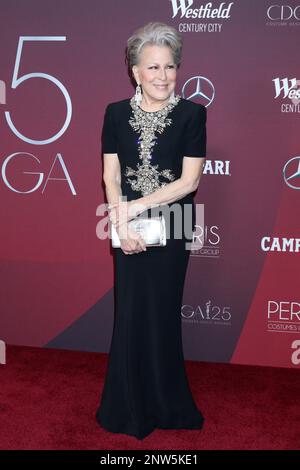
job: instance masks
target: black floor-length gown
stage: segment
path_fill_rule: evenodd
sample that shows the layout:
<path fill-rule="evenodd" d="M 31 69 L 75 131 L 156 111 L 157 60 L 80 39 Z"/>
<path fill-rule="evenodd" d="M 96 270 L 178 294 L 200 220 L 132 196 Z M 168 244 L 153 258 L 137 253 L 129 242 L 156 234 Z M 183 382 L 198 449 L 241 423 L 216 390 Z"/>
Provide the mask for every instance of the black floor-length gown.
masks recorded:
<path fill-rule="evenodd" d="M 156 428 L 171 429 L 202 429 L 204 419 L 193 399 L 185 370 L 182 341 L 181 318 L 181 305 L 185 278 L 190 252 L 185 243 L 191 240 L 195 222 L 195 210 L 192 192 L 175 203 L 190 205 L 192 212 L 188 225 L 189 231 L 177 240 L 174 235 L 176 216 L 171 214 L 167 228 L 167 245 L 162 247 L 148 247 L 146 251 L 126 256 L 120 248 L 113 249 L 115 268 L 114 290 L 115 300 L 114 324 L 107 371 L 99 407 L 96 414 L 96 418 L 101 427 L 111 432 L 127 434 L 142 440 Z M 147 112 L 133 104 L 132 98 L 109 104 L 106 109 L 102 134 L 102 148 L 104 153 L 117 153 L 121 167 L 121 182 L 122 194 L 130 200 L 139 198 L 180 177 L 184 157 L 206 157 L 206 107 L 176 96 L 177 101 L 165 108 L 165 115 Z M 160 129 L 149 135 L 149 127 L 158 119 L 165 123 Z M 142 119 L 144 128 L 134 128 L 132 119 Z M 165 206 L 156 207 L 153 215 L 164 214 Z M 150 209 L 142 215 L 150 215 Z"/>

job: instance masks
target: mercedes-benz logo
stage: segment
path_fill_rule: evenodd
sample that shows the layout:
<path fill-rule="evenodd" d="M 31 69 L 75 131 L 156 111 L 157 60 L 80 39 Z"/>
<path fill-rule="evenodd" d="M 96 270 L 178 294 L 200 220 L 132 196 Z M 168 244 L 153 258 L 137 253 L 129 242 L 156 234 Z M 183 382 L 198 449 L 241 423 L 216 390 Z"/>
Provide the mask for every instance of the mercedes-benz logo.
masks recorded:
<path fill-rule="evenodd" d="M 214 99 L 215 95 L 215 89 L 211 81 L 205 77 L 201 76 L 195 76 L 186 81 L 182 88 L 182 95 L 184 99 L 190 100 L 198 97 L 202 104 L 204 104 L 207 108 L 211 104 Z"/>
<path fill-rule="evenodd" d="M 300 188 L 300 156 L 296 156 L 289 160 L 285 165 L 283 169 L 283 177 L 285 182 L 290 188 L 299 190 Z"/>

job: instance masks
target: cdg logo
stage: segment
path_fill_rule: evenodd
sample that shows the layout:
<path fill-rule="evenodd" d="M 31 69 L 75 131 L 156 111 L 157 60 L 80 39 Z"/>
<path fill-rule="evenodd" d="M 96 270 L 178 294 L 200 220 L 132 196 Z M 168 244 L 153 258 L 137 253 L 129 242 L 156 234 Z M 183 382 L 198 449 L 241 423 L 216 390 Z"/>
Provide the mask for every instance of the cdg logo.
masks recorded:
<path fill-rule="evenodd" d="M 8 156 L 4 161 L 1 171 L 1 175 L 5 185 L 14 192 L 21 194 L 28 194 L 38 190 L 42 183 L 44 179 L 44 173 L 39 171 L 23 171 L 23 174 L 36 175 L 35 184 L 30 189 L 26 191 L 15 188 L 10 182 L 7 175 L 8 171 L 8 165 L 21 158 L 26 159 L 26 163 L 32 165 L 32 160 L 34 160 L 37 164 L 41 163 L 39 159 L 32 154 L 25 152 L 17 152 Z M 66 181 L 69 186 L 71 191 L 73 195 L 77 194 L 74 187 L 66 166 L 61 154 L 59 152 L 55 158 L 50 170 L 47 176 L 43 187 L 42 192 L 43 193 L 48 182 L 52 180 L 57 180 Z M 60 166 L 66 178 L 51 177 L 51 174 L 55 166 L 57 160 Z"/>
<path fill-rule="evenodd" d="M 66 36 L 44 36 L 46 37 L 38 36 L 21 36 L 19 40 L 14 69 L 11 86 L 12 89 L 15 89 L 24 82 L 36 78 L 42 78 L 48 80 L 54 84 L 63 95 L 65 99 L 67 111 L 65 121 L 62 127 L 56 134 L 45 140 L 35 140 L 25 136 L 16 128 L 13 122 L 9 111 L 5 111 L 5 117 L 10 128 L 17 137 L 26 142 L 35 145 L 45 145 L 53 142 L 61 137 L 67 129 L 70 123 L 72 114 L 72 105 L 69 93 L 62 83 L 55 77 L 47 73 L 35 72 L 29 73 L 22 76 L 18 77 L 22 53 L 23 45 L 25 41 L 66 41 Z"/>
<path fill-rule="evenodd" d="M 285 21 L 289 20 L 292 18 L 297 19 L 295 20 L 300 20 L 300 4 L 295 7 L 292 7 L 288 5 L 272 5 L 268 8 L 267 13 L 267 15 L 269 19 L 274 21 L 278 20 Z"/>
<path fill-rule="evenodd" d="M 33 139 L 25 135 L 15 126 L 10 111 L 5 111 L 5 117 L 10 130 L 21 140 L 33 145 L 47 145 L 57 140 L 65 133 L 69 126 L 72 115 L 72 104 L 70 96 L 64 85 L 55 77 L 47 73 L 38 72 L 34 72 L 19 76 L 19 72 L 24 44 L 37 41 L 66 41 L 66 36 L 20 36 L 16 56 L 13 74 L 10 88 L 15 89 L 26 81 L 38 78 L 42 78 L 53 83 L 54 85 L 63 96 L 66 104 L 66 115 L 64 123 L 58 131 L 53 135 L 43 140 Z M 23 174 L 32 175 L 36 175 L 36 177 L 31 176 L 30 179 L 34 178 L 34 183 L 28 191 L 21 190 L 13 186 L 9 180 L 8 176 L 10 167 L 21 159 L 26 162 L 26 164 L 32 168 L 32 163 L 40 165 L 40 160 L 32 154 L 27 152 L 16 152 L 6 157 L 2 165 L 1 171 L 1 175 L 5 185 L 11 190 L 17 193 L 24 194 L 32 193 L 38 189 L 45 180 L 42 192 L 44 191 L 48 181 L 60 179 L 67 182 L 73 195 L 77 195 L 64 161 L 60 152 L 56 156 L 45 179 L 44 173 L 40 171 L 23 171 Z M 66 177 L 64 178 L 51 177 L 51 174 L 57 161 Z M 1 93 L 1 103 L 5 103 L 5 87 L 2 82 Z"/>

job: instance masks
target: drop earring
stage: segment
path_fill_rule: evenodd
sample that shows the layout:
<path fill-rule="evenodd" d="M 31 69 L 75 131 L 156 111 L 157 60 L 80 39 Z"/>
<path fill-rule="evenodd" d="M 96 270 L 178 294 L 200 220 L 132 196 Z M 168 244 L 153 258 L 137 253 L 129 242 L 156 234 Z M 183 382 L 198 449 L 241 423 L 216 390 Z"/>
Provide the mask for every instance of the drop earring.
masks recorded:
<path fill-rule="evenodd" d="M 138 84 L 136 87 L 135 93 L 135 97 L 134 98 L 137 105 L 141 105 L 140 104 L 142 100 L 141 86 Z"/>
<path fill-rule="evenodd" d="M 169 99 L 168 103 L 175 103 L 176 99 L 175 101 L 175 94 L 173 90 L 172 92 Z"/>

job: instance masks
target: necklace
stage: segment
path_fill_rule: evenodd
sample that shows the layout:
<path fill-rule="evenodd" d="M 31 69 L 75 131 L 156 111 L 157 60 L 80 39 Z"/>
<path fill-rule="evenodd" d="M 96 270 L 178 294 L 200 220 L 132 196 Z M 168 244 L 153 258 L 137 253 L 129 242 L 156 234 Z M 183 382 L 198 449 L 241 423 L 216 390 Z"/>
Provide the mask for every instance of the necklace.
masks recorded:
<path fill-rule="evenodd" d="M 144 196 L 151 193 L 164 186 L 175 179 L 175 176 L 170 169 L 159 169 L 159 165 L 155 165 L 151 164 L 152 153 L 152 149 L 156 143 L 157 137 L 154 132 L 162 134 L 165 128 L 172 124 L 172 119 L 167 117 L 169 113 L 178 103 L 180 99 L 180 95 L 175 95 L 173 102 L 169 102 L 165 107 L 159 110 L 151 112 L 146 111 L 139 107 L 135 101 L 134 96 L 130 99 L 130 103 L 132 110 L 132 115 L 129 122 L 133 129 L 141 134 L 138 140 L 138 146 L 139 158 L 143 163 L 137 163 L 137 169 L 135 170 L 127 166 L 125 172 L 126 180 L 131 186 L 132 190 L 141 192 Z M 159 180 L 162 178 L 167 180 L 167 182 Z"/>
<path fill-rule="evenodd" d="M 140 104 L 136 106 L 144 112 L 147 113 L 154 113 L 160 111 L 162 111 L 170 102 L 168 101 L 166 105 L 159 109 L 153 111 L 149 111 L 145 110 L 141 107 L 141 104 Z"/>

